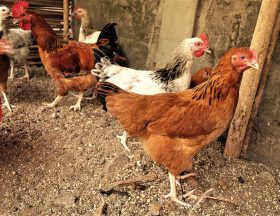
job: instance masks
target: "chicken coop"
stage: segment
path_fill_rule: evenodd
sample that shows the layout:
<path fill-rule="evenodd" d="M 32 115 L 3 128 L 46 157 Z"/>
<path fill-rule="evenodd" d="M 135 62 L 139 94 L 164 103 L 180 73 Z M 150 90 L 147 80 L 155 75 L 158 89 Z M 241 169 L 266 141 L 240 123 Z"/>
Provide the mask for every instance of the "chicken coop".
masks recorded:
<path fill-rule="evenodd" d="M 224 0 L 22 0 L 1 0 L 0 5 L 0 94 L 0 215 L 191 215 L 280 215 L 280 156 L 280 36 L 280 0 L 250 0 L 244 1 Z M 32 44 L 15 46 L 16 42 L 12 35 L 13 30 L 19 34 L 30 31 Z M 25 45 L 29 50 L 26 62 L 17 61 L 15 57 Z M 28 65 L 29 78 L 19 76 L 25 68 L 24 64 Z M 12 62 L 16 62 L 14 78 L 8 77 L 13 67 Z"/>

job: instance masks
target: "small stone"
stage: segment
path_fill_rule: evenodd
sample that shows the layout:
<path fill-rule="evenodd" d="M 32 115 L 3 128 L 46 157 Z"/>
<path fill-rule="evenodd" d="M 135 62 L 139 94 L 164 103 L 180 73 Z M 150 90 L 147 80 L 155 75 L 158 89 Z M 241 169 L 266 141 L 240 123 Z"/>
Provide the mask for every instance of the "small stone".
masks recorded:
<path fill-rule="evenodd" d="M 160 215 L 161 205 L 158 203 L 152 203 L 150 204 L 149 205 L 149 212 L 152 214 L 150 215 L 156 216 Z"/>
<path fill-rule="evenodd" d="M 58 116 L 56 112 L 53 113 L 49 116 L 53 119 L 59 118 L 58 117 Z"/>
<path fill-rule="evenodd" d="M 76 197 L 71 194 L 67 194 L 63 196 L 56 199 L 54 202 L 55 205 L 65 206 L 67 208 L 71 207 L 75 205 Z"/>
<path fill-rule="evenodd" d="M 224 190 L 228 189 L 227 188 L 227 185 L 225 179 L 224 178 L 220 178 L 222 179 L 218 180 L 218 185 Z"/>
<path fill-rule="evenodd" d="M 245 181 L 240 175 L 238 178 L 237 176 L 238 182 L 239 182 L 243 184 Z"/>

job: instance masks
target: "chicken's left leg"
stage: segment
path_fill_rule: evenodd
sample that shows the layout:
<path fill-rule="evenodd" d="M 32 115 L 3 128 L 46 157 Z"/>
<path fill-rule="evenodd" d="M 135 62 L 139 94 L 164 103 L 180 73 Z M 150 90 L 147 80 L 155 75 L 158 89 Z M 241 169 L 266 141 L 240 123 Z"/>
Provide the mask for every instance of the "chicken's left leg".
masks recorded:
<path fill-rule="evenodd" d="M 10 60 L 10 67 L 11 69 L 9 79 L 13 80 L 14 78 L 14 61 L 12 60 Z"/>
<path fill-rule="evenodd" d="M 29 79 L 29 75 L 28 66 L 26 62 L 24 66 L 25 75 L 22 77 L 20 78 L 22 79 L 27 78 L 25 79 Z"/>
<path fill-rule="evenodd" d="M 58 95 L 52 103 L 42 103 L 48 107 L 55 107 L 59 101 L 64 97 L 62 96 Z"/>
<path fill-rule="evenodd" d="M 118 138 L 125 149 L 130 152 L 130 150 L 127 145 L 128 135 L 125 130 L 122 135 L 117 135 L 116 137 Z"/>
<path fill-rule="evenodd" d="M 177 198 L 176 183 L 176 179 L 174 175 L 172 175 L 169 171 L 169 175 L 170 185 L 171 191 L 169 192 L 170 193 L 164 196 L 165 198 L 169 198 L 169 197 L 175 202 L 179 204 L 184 206 L 191 207 L 191 205 L 185 202 L 181 201 Z"/>
<path fill-rule="evenodd" d="M 73 109 L 74 111 L 81 110 L 81 100 L 82 102 L 84 92 L 79 92 L 78 99 L 77 103 L 74 105 L 70 106 L 70 109 Z"/>
<path fill-rule="evenodd" d="M 3 106 L 6 106 L 11 113 L 12 111 L 12 109 L 7 97 L 6 93 L 2 91 L 3 97 L 4 97 L 4 101 Z"/>

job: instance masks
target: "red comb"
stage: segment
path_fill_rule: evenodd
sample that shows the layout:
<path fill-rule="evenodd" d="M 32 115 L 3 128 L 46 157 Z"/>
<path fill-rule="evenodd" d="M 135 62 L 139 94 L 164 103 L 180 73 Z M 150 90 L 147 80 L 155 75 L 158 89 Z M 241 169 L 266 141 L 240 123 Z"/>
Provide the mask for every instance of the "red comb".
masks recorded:
<path fill-rule="evenodd" d="M 204 44 L 208 46 L 209 44 L 206 34 L 202 34 L 198 37 L 204 42 Z"/>
<path fill-rule="evenodd" d="M 12 16 L 14 17 L 18 17 L 25 12 L 25 10 L 29 7 L 29 3 L 24 0 L 17 0 L 19 1 L 15 1 L 12 7 Z"/>

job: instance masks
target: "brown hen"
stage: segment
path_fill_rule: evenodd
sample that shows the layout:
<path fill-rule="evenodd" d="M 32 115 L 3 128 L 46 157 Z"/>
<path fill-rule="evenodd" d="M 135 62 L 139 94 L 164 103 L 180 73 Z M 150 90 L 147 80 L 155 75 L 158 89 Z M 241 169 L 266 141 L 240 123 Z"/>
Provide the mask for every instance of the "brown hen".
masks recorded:
<path fill-rule="evenodd" d="M 97 81 L 96 77 L 91 74 L 90 70 L 94 68 L 97 60 L 107 55 L 106 52 L 110 52 L 110 59 L 121 59 L 116 56 L 117 51 L 105 47 L 107 46 L 112 47 L 110 39 L 104 39 L 100 40 L 95 44 L 90 44 L 74 41 L 64 41 L 58 37 L 53 30 L 43 18 L 43 17 L 33 11 L 28 10 L 29 5 L 27 1 L 22 0 L 15 2 L 12 8 L 12 13 L 14 18 L 14 22 L 18 23 L 23 30 L 29 30 L 31 29 L 33 37 L 37 43 L 41 61 L 48 73 L 53 79 L 57 87 L 57 93 L 58 95 L 52 103 L 46 104 L 47 106 L 52 107 L 56 106 L 59 101 L 71 91 L 79 91 L 78 102 L 69 108 L 76 110 L 81 110 L 81 101 L 85 91 L 94 87 Z M 99 50 L 103 48 L 103 52 Z"/>
<path fill-rule="evenodd" d="M 179 200 L 176 193 L 175 177 L 184 171 L 192 169 L 194 156 L 207 144 L 215 140 L 226 130 L 233 116 L 238 100 L 239 87 L 242 77 L 243 72 L 247 69 L 251 67 L 258 69 L 256 52 L 248 48 L 232 48 L 222 57 L 214 69 L 210 79 L 194 88 L 178 93 L 165 93 L 154 95 L 140 95 L 125 91 L 110 83 L 103 82 L 97 84 L 97 97 L 107 108 L 112 115 L 117 118 L 129 135 L 141 138 L 143 143 L 145 152 L 157 163 L 164 165 L 168 169 L 169 173 L 171 192 L 165 197 L 170 197 L 175 201 L 183 205 L 189 205 Z"/>

